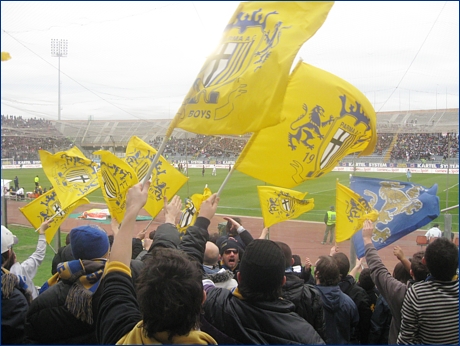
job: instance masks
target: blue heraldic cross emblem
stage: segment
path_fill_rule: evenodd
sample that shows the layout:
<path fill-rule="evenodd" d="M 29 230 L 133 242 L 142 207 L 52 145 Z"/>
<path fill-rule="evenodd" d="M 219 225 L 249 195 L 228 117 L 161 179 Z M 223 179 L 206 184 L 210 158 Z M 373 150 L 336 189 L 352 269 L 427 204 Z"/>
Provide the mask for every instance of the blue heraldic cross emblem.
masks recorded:
<path fill-rule="evenodd" d="M 379 214 L 373 233 L 372 240 L 377 250 L 391 244 L 397 240 L 427 224 L 438 217 L 440 213 L 439 202 L 439 197 L 437 197 L 437 184 L 433 185 L 430 189 L 413 183 L 362 177 L 352 177 L 350 187 L 354 191 L 365 199 L 371 207 L 377 210 Z M 361 230 L 352 237 L 357 256 L 360 258 L 364 256 L 364 244 L 362 238 Z"/>

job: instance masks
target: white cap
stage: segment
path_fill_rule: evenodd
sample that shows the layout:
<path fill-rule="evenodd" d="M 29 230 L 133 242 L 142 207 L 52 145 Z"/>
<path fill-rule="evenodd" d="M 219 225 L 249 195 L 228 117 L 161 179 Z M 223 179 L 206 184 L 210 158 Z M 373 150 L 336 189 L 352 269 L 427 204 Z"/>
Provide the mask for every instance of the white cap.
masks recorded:
<path fill-rule="evenodd" d="M 1 252 L 2 254 L 9 250 L 12 246 L 18 243 L 18 239 L 14 234 L 13 236 L 12 232 L 2 225 L 1 228 Z"/>

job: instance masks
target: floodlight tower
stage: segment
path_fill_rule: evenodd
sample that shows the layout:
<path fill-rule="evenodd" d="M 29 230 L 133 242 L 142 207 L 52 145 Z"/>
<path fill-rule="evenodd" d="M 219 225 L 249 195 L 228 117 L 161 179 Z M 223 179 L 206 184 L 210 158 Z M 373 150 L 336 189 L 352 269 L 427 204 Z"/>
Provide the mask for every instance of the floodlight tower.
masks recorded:
<path fill-rule="evenodd" d="M 51 39 L 51 56 L 54 57 L 58 57 L 58 121 L 62 120 L 61 119 L 61 100 L 60 95 L 61 97 L 60 86 L 60 58 L 63 57 L 67 57 L 68 47 L 68 43 L 67 39 Z"/>

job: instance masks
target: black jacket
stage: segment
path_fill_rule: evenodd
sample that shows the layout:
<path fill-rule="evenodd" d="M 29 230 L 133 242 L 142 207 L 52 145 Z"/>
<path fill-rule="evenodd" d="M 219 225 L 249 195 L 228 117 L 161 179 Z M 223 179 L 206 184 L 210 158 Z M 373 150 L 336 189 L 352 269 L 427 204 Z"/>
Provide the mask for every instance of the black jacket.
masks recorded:
<path fill-rule="evenodd" d="M 324 342 L 311 325 L 304 319 L 294 312 L 295 308 L 292 302 L 283 299 L 279 299 L 274 301 L 258 302 L 250 302 L 240 299 L 227 289 L 216 288 L 207 289 L 207 297 L 203 307 L 204 311 L 204 318 L 214 327 L 243 344 L 324 344 Z M 202 330 L 212 335 L 212 331 Z"/>
<path fill-rule="evenodd" d="M 283 298 L 288 300 L 294 303 L 296 312 L 311 324 L 323 340 L 325 340 L 325 334 L 326 324 L 324 315 L 322 298 L 320 293 L 313 285 L 305 284 L 303 280 L 293 273 L 286 273 L 286 284 L 282 287 L 283 291 Z"/>
<path fill-rule="evenodd" d="M 54 275 L 57 271 L 57 267 L 59 263 L 70 261 L 75 259 L 72 253 L 71 246 L 69 245 L 65 245 L 67 246 L 60 247 L 57 252 L 53 258 L 52 263 L 51 274 Z"/>

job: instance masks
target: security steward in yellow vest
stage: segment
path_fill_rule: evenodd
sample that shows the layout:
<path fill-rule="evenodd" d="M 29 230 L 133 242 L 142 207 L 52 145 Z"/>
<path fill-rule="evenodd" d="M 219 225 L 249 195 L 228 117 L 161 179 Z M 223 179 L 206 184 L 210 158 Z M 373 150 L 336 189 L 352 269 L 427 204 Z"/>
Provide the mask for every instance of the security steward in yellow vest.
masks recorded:
<path fill-rule="evenodd" d="M 336 216 L 335 207 L 331 206 L 329 211 L 327 211 L 325 216 L 324 219 L 325 225 L 326 223 L 326 228 L 323 240 L 320 244 L 325 244 L 327 240 L 328 234 L 330 234 L 330 244 L 332 244 L 333 236 L 334 238 L 336 220 Z"/>

